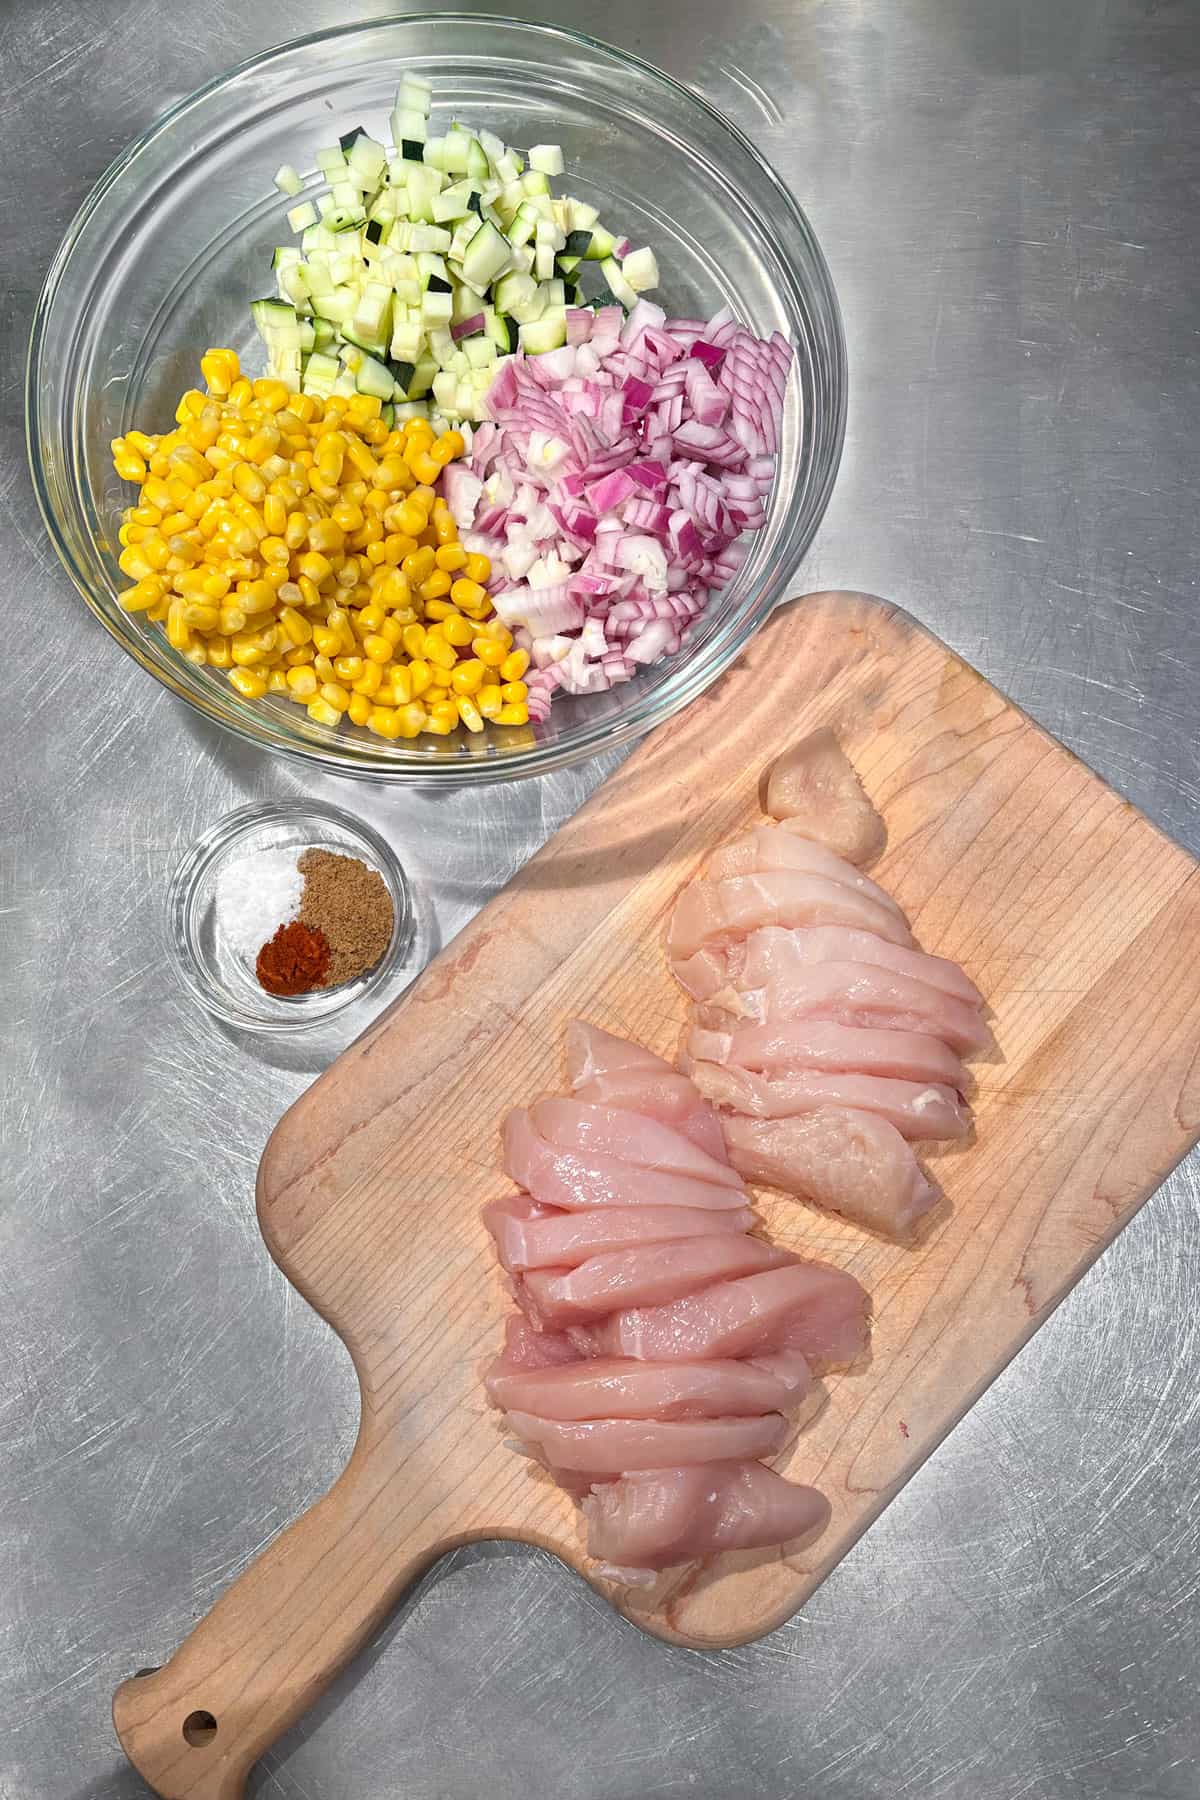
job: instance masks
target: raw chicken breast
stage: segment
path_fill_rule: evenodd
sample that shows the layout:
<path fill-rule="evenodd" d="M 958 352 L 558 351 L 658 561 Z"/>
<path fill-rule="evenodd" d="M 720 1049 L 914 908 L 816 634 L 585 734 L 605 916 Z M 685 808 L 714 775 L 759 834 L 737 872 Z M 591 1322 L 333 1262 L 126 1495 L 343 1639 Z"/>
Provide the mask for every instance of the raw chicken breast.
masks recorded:
<path fill-rule="evenodd" d="M 569 1336 L 581 1353 L 590 1356 L 628 1356 L 651 1361 L 746 1356 L 786 1348 L 798 1350 L 812 1360 L 837 1363 L 852 1361 L 866 1342 L 866 1294 L 854 1277 L 829 1265 L 809 1261 L 721 1283 L 671 1303 L 615 1314 L 595 1325 L 571 1328 Z"/>
<path fill-rule="evenodd" d="M 861 1028 L 817 1020 L 803 1019 L 766 1024 L 742 1024 L 726 1031 L 696 1027 L 688 1036 L 688 1054 L 693 1059 L 732 1065 L 747 1070 L 767 1070 L 774 1074 L 805 1069 L 837 1070 L 885 1076 L 924 1083 L 936 1082 L 960 1091 L 967 1081 L 967 1074 L 957 1056 L 935 1037 L 906 1031 Z"/>
<path fill-rule="evenodd" d="M 532 1413 L 544 1418 L 569 1421 L 610 1418 L 648 1418 L 667 1419 L 750 1416 L 795 1408 L 810 1389 L 811 1375 L 804 1357 L 793 1352 L 755 1362 L 744 1360 L 654 1363 L 623 1359 L 579 1361 L 569 1367 L 492 1373 L 487 1378 L 488 1397 L 502 1410 Z"/>
<path fill-rule="evenodd" d="M 747 1205 L 746 1195 L 737 1188 L 634 1167 L 615 1158 L 595 1155 L 584 1158 L 553 1150 L 533 1128 L 528 1111 L 516 1108 L 505 1120 L 503 1132 L 504 1167 L 513 1180 L 542 1204 L 574 1211 L 606 1206 L 675 1205 L 717 1210 L 739 1209 Z"/>
<path fill-rule="evenodd" d="M 760 1181 L 827 1208 L 869 1228 L 892 1235 L 907 1236 L 921 1216 L 934 1205 L 937 1195 L 918 1165 L 909 1144 L 887 1121 L 871 1113 L 830 1107 L 782 1119 L 764 1120 L 728 1115 L 722 1123 L 734 1166 L 749 1180 Z"/>
<path fill-rule="evenodd" d="M 692 1062 L 692 1076 L 714 1103 L 751 1121 L 784 1119 L 833 1107 L 868 1112 L 882 1119 L 909 1141 L 959 1140 L 970 1133 L 970 1116 L 954 1088 L 852 1072 L 794 1068 L 770 1077 L 712 1063 Z"/>
<path fill-rule="evenodd" d="M 807 736 L 775 762 L 767 781 L 766 811 L 777 820 L 785 821 L 802 836 L 822 844 L 854 864 L 866 865 L 882 851 L 887 838 L 883 820 L 870 802 L 854 768 L 831 730 L 822 727 Z"/>
<path fill-rule="evenodd" d="M 982 996 L 958 965 L 945 959 L 886 941 L 871 932 L 833 926 L 791 930 L 767 927 L 747 937 L 744 947 L 735 948 L 724 967 L 719 985 L 733 985 L 742 990 L 769 987 L 795 981 L 806 968 L 828 963 L 866 963 L 920 981 L 973 1007 L 982 1006 Z"/>
<path fill-rule="evenodd" d="M 569 1022 L 566 1029 L 568 1075 L 578 1099 L 590 1103 L 630 1108 L 673 1127 L 718 1161 L 728 1162 L 719 1125 L 711 1109 L 672 1064 L 644 1049 L 577 1018 Z"/>
<path fill-rule="evenodd" d="M 609 1565 L 618 1580 L 624 1569 L 664 1569 L 677 1563 L 725 1551 L 783 1545 L 827 1526 L 831 1507 L 818 1490 L 787 1481 L 757 1461 L 635 1473 L 600 1487 L 581 1503 L 587 1521 L 589 1554 Z"/>
<path fill-rule="evenodd" d="M 726 1233 L 668 1243 L 643 1245 L 594 1257 L 570 1270 L 558 1268 L 531 1270 L 523 1278 L 524 1296 L 539 1325 L 552 1329 L 593 1319 L 627 1308 L 661 1304 L 721 1280 L 783 1266 L 796 1260 L 789 1252 L 746 1234 Z"/>
<path fill-rule="evenodd" d="M 746 1232 L 756 1221 L 748 1206 L 722 1211 L 665 1206 L 612 1207 L 572 1213 L 540 1206 L 526 1194 L 515 1194 L 490 1203 L 483 1211 L 484 1222 L 496 1242 L 497 1253 L 503 1267 L 511 1273 L 537 1268 L 574 1267 L 594 1256 L 637 1246 L 721 1233 Z"/>
<path fill-rule="evenodd" d="M 705 871 L 706 880 L 717 880 L 740 875 L 783 869 L 792 869 L 838 882 L 870 897 L 902 919 L 903 913 L 893 898 L 855 866 L 820 843 L 796 836 L 794 832 L 777 825 L 765 825 L 756 827 L 721 846 L 709 861 Z"/>
<path fill-rule="evenodd" d="M 749 986 L 743 972 L 736 987 L 723 988 L 696 1012 L 700 1023 L 725 1030 L 736 1019 L 762 1022 L 809 1018 L 889 1032 L 916 1032 L 940 1039 L 957 1052 L 968 1055 L 988 1047 L 992 1037 L 980 1010 L 922 981 L 872 963 L 830 962 L 798 966 L 789 973 L 780 973 L 767 985 Z"/>
<path fill-rule="evenodd" d="M 588 1157 L 598 1153 L 647 1170 L 668 1173 L 739 1189 L 741 1183 L 726 1161 L 710 1157 L 687 1138 L 669 1126 L 631 1110 L 582 1102 L 577 1099 L 552 1098 L 538 1101 L 529 1111 L 533 1128 L 556 1150 Z"/>
<path fill-rule="evenodd" d="M 788 928 L 838 925 L 871 933 L 905 947 L 911 944 L 911 936 L 900 915 L 866 895 L 823 877 L 785 869 L 709 882 L 698 879 L 684 888 L 676 901 L 669 932 L 668 952 L 673 961 L 689 958 L 709 941 L 744 936 L 759 927 L 774 925 Z"/>
<path fill-rule="evenodd" d="M 693 1464 L 771 1455 L 781 1446 L 788 1430 L 786 1419 L 774 1412 L 758 1416 L 675 1421 L 612 1419 L 562 1422 L 510 1409 L 508 1419 L 514 1432 L 553 1468 L 617 1475 L 636 1470 L 686 1467 Z"/>
<path fill-rule="evenodd" d="M 495 1377 L 520 1372 L 530 1372 L 565 1366 L 580 1360 L 580 1353 L 565 1334 L 540 1332 L 521 1315 L 511 1313 L 506 1321 L 504 1347 L 484 1377 L 487 1383 Z"/>

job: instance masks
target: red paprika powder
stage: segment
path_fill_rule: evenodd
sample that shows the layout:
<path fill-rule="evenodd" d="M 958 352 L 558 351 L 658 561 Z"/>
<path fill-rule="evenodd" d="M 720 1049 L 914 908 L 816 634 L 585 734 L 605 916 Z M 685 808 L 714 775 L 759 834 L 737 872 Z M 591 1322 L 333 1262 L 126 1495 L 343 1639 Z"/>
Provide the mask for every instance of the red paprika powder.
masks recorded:
<path fill-rule="evenodd" d="M 298 920 L 279 926 L 274 936 L 259 952 L 256 963 L 257 978 L 264 989 L 277 996 L 293 996 L 306 993 L 321 985 L 329 968 L 331 952 L 326 936 L 318 929 L 311 929 Z"/>

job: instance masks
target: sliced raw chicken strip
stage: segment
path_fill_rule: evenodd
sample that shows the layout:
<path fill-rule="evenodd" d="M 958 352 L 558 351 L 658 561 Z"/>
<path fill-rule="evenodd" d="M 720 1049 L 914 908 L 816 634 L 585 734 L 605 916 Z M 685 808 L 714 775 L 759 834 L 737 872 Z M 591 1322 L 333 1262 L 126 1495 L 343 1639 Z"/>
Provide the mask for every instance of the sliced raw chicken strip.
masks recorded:
<path fill-rule="evenodd" d="M 960 1139 L 970 1134 L 970 1115 L 953 1087 L 852 1072 L 791 1068 L 771 1076 L 748 1072 L 744 1068 L 697 1061 L 690 1065 L 694 1080 L 714 1103 L 749 1121 L 785 1119 L 833 1107 L 871 1113 L 890 1125 L 910 1142 Z"/>
<path fill-rule="evenodd" d="M 740 951 L 741 945 L 712 944 L 704 946 L 693 955 L 671 958 L 672 973 L 684 990 L 696 1001 L 710 1001 L 729 986 L 729 962 Z"/>
<path fill-rule="evenodd" d="M 721 1280 L 784 1266 L 796 1260 L 791 1253 L 747 1234 L 726 1233 L 663 1244 L 650 1244 L 599 1255 L 569 1270 L 551 1268 L 528 1271 L 523 1278 L 524 1296 L 540 1326 L 555 1329 L 631 1308 L 661 1304 Z"/>
<path fill-rule="evenodd" d="M 610 1418 L 678 1418 L 749 1416 L 794 1409 L 812 1386 L 806 1359 L 794 1352 L 756 1361 L 719 1359 L 689 1363 L 654 1363 L 623 1359 L 579 1361 L 569 1367 L 488 1373 L 488 1396 L 501 1410 L 529 1412 L 548 1419 L 579 1420 Z"/>
<path fill-rule="evenodd" d="M 761 825 L 720 846 L 710 859 L 705 870 L 705 879 L 712 880 L 771 870 L 790 869 L 819 876 L 845 885 L 871 898 L 903 920 L 904 915 L 894 898 L 852 864 L 819 842 L 802 837 L 779 825 Z"/>
<path fill-rule="evenodd" d="M 748 1206 L 724 1211 L 665 1206 L 612 1207 L 572 1213 L 540 1206 L 526 1194 L 515 1194 L 493 1202 L 483 1209 L 484 1223 L 493 1236 L 502 1266 L 510 1273 L 539 1268 L 576 1266 L 589 1258 L 612 1251 L 718 1233 L 745 1233 L 756 1221 Z"/>
<path fill-rule="evenodd" d="M 935 1082 L 961 1091 L 968 1077 L 960 1060 L 938 1037 L 904 1031 L 848 1026 L 821 1020 L 800 1019 L 766 1024 L 740 1024 L 728 1030 L 693 1029 L 688 1038 L 689 1058 L 731 1065 L 742 1069 L 771 1071 L 772 1075 L 810 1069 L 864 1073 L 926 1083 Z"/>
<path fill-rule="evenodd" d="M 595 1325 L 571 1328 L 569 1336 L 581 1353 L 591 1356 L 630 1356 L 651 1361 L 743 1356 L 790 1348 L 820 1362 L 839 1363 L 852 1361 L 865 1345 L 867 1296 L 855 1278 L 829 1265 L 811 1261 L 720 1283 L 672 1303 L 615 1314 Z"/>
<path fill-rule="evenodd" d="M 510 1409 L 508 1419 L 516 1434 L 555 1469 L 574 1469 L 614 1475 L 644 1469 L 679 1468 L 694 1464 L 772 1455 L 782 1445 L 789 1427 L 785 1418 L 775 1412 L 758 1416 L 676 1421 L 613 1419 L 562 1422 Z"/>
<path fill-rule="evenodd" d="M 565 1043 L 568 1078 L 573 1088 L 599 1076 L 635 1068 L 656 1070 L 661 1073 L 676 1074 L 673 1065 L 641 1045 L 620 1037 L 584 1020 L 572 1019 L 566 1025 Z"/>
<path fill-rule="evenodd" d="M 728 1162 L 719 1125 L 710 1108 L 672 1065 L 644 1048 L 579 1019 L 569 1021 L 566 1030 L 568 1076 L 578 1099 L 595 1104 L 630 1107 L 673 1127 L 719 1161 Z"/>
<path fill-rule="evenodd" d="M 783 1545 L 827 1526 L 831 1506 L 816 1489 L 789 1482 L 757 1461 L 649 1471 L 630 1475 L 600 1487 L 581 1503 L 587 1522 L 589 1554 L 611 1567 L 618 1580 L 623 1570 L 664 1569 L 678 1563 L 726 1551 Z"/>
<path fill-rule="evenodd" d="M 717 1210 L 740 1209 L 748 1203 L 744 1193 L 736 1188 L 638 1168 L 615 1158 L 595 1155 L 584 1158 L 553 1150 L 533 1128 L 528 1111 L 517 1108 L 506 1117 L 503 1132 L 504 1167 L 513 1180 L 542 1204 L 574 1211 L 608 1206 L 675 1205 Z"/>
<path fill-rule="evenodd" d="M 871 1229 L 904 1238 L 938 1197 L 917 1163 L 910 1145 L 887 1121 L 871 1113 L 835 1108 L 826 1108 L 781 1119 L 765 1120 L 728 1115 L 723 1124 L 734 1166 L 749 1180 L 762 1182 L 826 1208 Z"/>
<path fill-rule="evenodd" d="M 806 837 L 822 844 L 853 863 L 865 866 L 881 853 L 887 838 L 883 821 L 866 794 L 855 769 L 831 730 L 822 727 L 805 737 L 775 762 L 767 781 L 766 812 Z"/>
<path fill-rule="evenodd" d="M 792 870 L 773 870 L 712 882 L 696 880 L 684 888 L 675 903 L 667 949 L 672 959 L 689 958 L 707 942 L 745 935 L 758 928 L 773 925 L 790 928 L 836 925 L 862 930 L 903 946 L 911 945 L 911 936 L 901 917 L 872 898 L 826 878 Z"/>
<path fill-rule="evenodd" d="M 506 1320 L 504 1346 L 486 1373 L 485 1382 L 496 1376 L 520 1372 L 530 1372 L 565 1366 L 580 1361 L 580 1352 L 565 1334 L 541 1332 L 520 1314 L 510 1314 Z"/>
<path fill-rule="evenodd" d="M 817 926 L 792 930 L 767 927 L 748 936 L 743 945 L 735 946 L 724 961 L 720 986 L 731 985 L 743 990 L 785 985 L 797 979 L 805 969 L 828 963 L 865 963 L 920 981 L 973 1007 L 982 1007 L 982 996 L 957 964 L 917 949 L 888 942 L 873 933 L 839 926 Z"/>
<path fill-rule="evenodd" d="M 697 1010 L 699 1023 L 725 1030 L 740 1019 L 759 1023 L 808 1018 L 887 1032 L 916 1032 L 939 1039 L 959 1053 L 969 1055 L 991 1045 L 991 1034 L 980 1010 L 926 983 L 874 963 L 832 962 L 802 966 L 762 986 L 728 987 L 713 995 L 711 1001 Z"/>
<path fill-rule="evenodd" d="M 537 1101 L 530 1110 L 531 1124 L 553 1149 L 587 1158 L 598 1153 L 656 1173 L 667 1173 L 738 1189 L 741 1183 L 726 1161 L 710 1157 L 687 1137 L 661 1122 L 634 1111 L 564 1098 L 550 1098 Z"/>

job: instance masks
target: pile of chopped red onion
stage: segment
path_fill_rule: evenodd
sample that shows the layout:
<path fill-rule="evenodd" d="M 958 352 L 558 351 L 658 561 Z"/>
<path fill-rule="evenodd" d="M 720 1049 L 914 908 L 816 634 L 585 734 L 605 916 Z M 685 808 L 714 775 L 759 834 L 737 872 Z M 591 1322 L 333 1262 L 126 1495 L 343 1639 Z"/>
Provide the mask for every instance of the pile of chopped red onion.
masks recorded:
<path fill-rule="evenodd" d="M 625 319 L 619 306 L 567 311 L 568 344 L 545 354 L 507 357 L 487 396 L 491 422 L 477 426 L 469 458 L 445 469 L 444 492 L 468 546 L 492 559 L 491 596 L 497 612 L 531 656 L 528 703 L 531 719 L 545 720 L 556 688 L 572 694 L 599 692 L 633 677 L 638 667 L 675 652 L 711 595 L 734 576 L 745 554 L 740 537 L 766 524 L 764 500 L 773 480 L 791 348 L 778 332 L 763 341 L 739 325 L 727 308 L 710 320 L 668 319 L 661 308 L 642 298 Z"/>

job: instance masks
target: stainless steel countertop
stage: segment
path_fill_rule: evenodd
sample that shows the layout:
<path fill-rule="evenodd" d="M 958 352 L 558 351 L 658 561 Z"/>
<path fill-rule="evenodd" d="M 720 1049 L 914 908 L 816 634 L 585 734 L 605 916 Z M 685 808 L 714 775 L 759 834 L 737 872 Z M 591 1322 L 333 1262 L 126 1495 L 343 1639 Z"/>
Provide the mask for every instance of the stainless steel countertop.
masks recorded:
<path fill-rule="evenodd" d="M 117 1680 L 165 1657 L 254 1551 L 331 1482 L 354 1438 L 357 1399 L 348 1357 L 268 1261 L 253 1221 L 252 1174 L 269 1127 L 342 1042 L 277 1049 L 220 1034 L 176 993 L 160 950 L 165 879 L 190 839 L 246 797 L 297 792 L 304 777 L 215 734 L 145 677 L 86 614 L 46 544 L 24 466 L 18 406 L 24 341 L 37 286 L 76 205 L 111 158 L 165 104 L 245 54 L 348 15 L 329 0 L 154 7 L 127 0 L 10 0 L 0 13 L 0 338 L 4 768 L 0 894 L 3 1180 L 0 1232 L 0 1800 L 127 1800 L 146 1791 L 123 1763 L 108 1718 Z M 1196 512 L 1200 467 L 1196 196 L 1200 188 L 1200 8 L 1187 0 L 780 0 L 575 3 L 521 10 L 592 30 L 661 63 L 735 115 L 790 182 L 815 223 L 843 300 L 852 366 L 850 429 L 840 485 L 796 589 L 854 585 L 899 599 L 1194 851 L 1200 849 Z M 1195 1158 L 1173 1177 L 796 1619 L 757 1647 L 711 1657 L 646 1641 L 545 1555 L 490 1546 L 443 1561 L 329 1701 L 266 1760 L 255 1793 L 326 1800 L 644 1800 L 670 1794 L 774 1800 L 1195 1800 L 1200 1793 L 1198 1184 Z M 318 783 L 387 832 L 421 884 L 421 957 L 445 942 L 577 804 L 605 771 L 595 767 L 530 786 L 436 799 Z"/>

